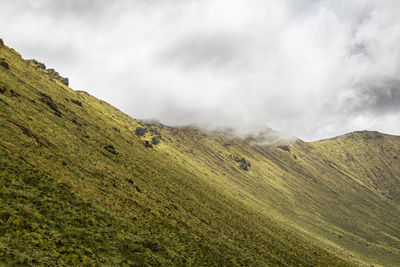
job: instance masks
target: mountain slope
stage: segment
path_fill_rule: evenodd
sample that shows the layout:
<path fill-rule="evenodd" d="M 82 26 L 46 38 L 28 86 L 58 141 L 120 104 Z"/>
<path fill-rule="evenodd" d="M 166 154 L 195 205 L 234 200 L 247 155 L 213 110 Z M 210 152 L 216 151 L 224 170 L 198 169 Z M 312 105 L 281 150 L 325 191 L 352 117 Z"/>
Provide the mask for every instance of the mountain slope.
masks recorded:
<path fill-rule="evenodd" d="M 0 202 L 0 261 L 9 263 L 40 264 L 100 264 L 117 265 L 126 264 L 147 265 L 296 265 L 345 266 L 350 264 L 395 266 L 400 264 L 400 201 L 400 138 L 373 132 L 360 132 L 318 142 L 306 143 L 299 140 L 287 144 L 265 145 L 260 138 L 250 137 L 242 139 L 220 132 L 205 132 L 193 127 L 173 128 L 154 123 L 136 121 L 108 104 L 85 93 L 72 90 L 65 85 L 65 78 L 45 69 L 37 61 L 25 61 L 14 51 L 5 46 L 0 46 L 0 56 L 9 67 L 0 66 Z"/>
<path fill-rule="evenodd" d="M 162 149 L 168 137 L 155 133 L 156 137 L 161 139 L 160 147 L 145 143 L 138 130 L 143 124 L 130 118 L 106 103 L 83 92 L 76 92 L 65 86 L 64 78 L 55 78 L 34 61 L 24 61 L 19 54 L 5 46 L 0 46 L 0 57 L 5 64 L 0 67 L 0 202 L 0 262 L 8 264 L 39 265 L 91 265 L 203 265 L 327 265 L 338 266 L 349 265 L 345 261 L 281 227 L 266 216 L 227 194 L 222 190 L 207 181 L 208 177 L 193 169 L 189 168 Z"/>
<path fill-rule="evenodd" d="M 276 220 L 314 242 L 360 264 L 377 264 L 389 266 L 400 265 L 400 204 L 399 198 L 400 186 L 400 137 L 387 135 L 375 132 L 355 132 L 341 137 L 309 143 L 299 141 L 286 145 L 257 145 L 252 137 L 244 139 L 232 139 L 221 133 L 202 133 L 195 129 L 187 128 L 178 131 L 174 129 L 161 129 L 162 135 L 171 136 L 173 142 L 164 142 L 160 147 L 181 161 L 187 168 L 197 171 L 200 176 L 208 176 L 207 181 L 223 190 L 228 194 Z M 242 158 L 251 165 L 244 171 Z"/>

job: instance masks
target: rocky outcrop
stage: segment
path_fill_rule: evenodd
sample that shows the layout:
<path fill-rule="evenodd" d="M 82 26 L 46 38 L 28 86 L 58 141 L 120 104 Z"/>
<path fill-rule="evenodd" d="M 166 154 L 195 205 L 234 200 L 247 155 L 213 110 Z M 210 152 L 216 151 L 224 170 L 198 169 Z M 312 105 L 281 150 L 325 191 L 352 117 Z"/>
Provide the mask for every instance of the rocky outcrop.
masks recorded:
<path fill-rule="evenodd" d="M 38 61 L 34 59 L 32 59 L 27 61 L 34 65 L 35 68 L 45 70 L 48 76 L 53 79 L 60 81 L 62 83 L 67 86 L 69 85 L 69 79 L 61 76 L 58 72 L 53 69 L 46 69 L 46 68 L 45 64 Z"/>
<path fill-rule="evenodd" d="M 69 85 L 69 81 L 68 78 L 65 78 L 59 75 L 59 73 L 53 69 L 47 69 L 47 72 L 50 77 L 54 79 L 58 80 L 63 83 L 63 84 L 67 86 Z"/>
<path fill-rule="evenodd" d="M 38 61 L 34 59 L 29 60 L 27 61 L 33 64 L 34 64 L 35 67 L 41 69 L 46 70 L 46 68 L 45 64 Z"/>

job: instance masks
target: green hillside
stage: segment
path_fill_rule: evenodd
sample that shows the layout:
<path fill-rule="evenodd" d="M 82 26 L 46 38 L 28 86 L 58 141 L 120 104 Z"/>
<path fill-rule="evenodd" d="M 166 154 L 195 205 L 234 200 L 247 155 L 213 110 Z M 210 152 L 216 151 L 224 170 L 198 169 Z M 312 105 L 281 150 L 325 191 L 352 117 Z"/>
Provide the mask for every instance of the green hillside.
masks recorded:
<path fill-rule="evenodd" d="M 68 81 L 53 70 L 48 70 L 38 62 L 25 60 L 15 51 L 0 43 L 0 262 L 10 265 L 128 265 L 207 265 L 230 266 L 240 265 L 261 266 L 275 265 L 288 266 L 345 266 L 355 264 L 393 266 L 400 265 L 400 138 L 373 132 L 354 133 L 332 139 L 311 143 L 299 141 L 279 146 L 257 144 L 258 138 L 239 139 L 224 133 L 202 131 L 193 127 L 175 128 L 134 120 L 108 104 L 82 91 L 75 91 L 67 87 Z"/>
<path fill-rule="evenodd" d="M 182 129 L 178 131 L 172 129 L 161 132 L 167 136 L 172 135 L 172 142 L 166 142 L 161 145 L 162 149 L 176 158 L 189 169 L 196 170 L 199 175 L 209 177 L 207 181 L 226 193 L 315 243 L 344 258 L 359 264 L 371 265 L 400 266 L 400 137 L 387 135 L 375 132 L 357 132 L 331 139 L 308 143 L 298 140 L 291 144 L 268 146 L 255 143 L 256 138 L 237 139 L 227 138 L 225 134 L 208 132 L 205 136 L 192 129 Z M 247 171 L 243 170 L 242 158 L 250 164 Z"/>

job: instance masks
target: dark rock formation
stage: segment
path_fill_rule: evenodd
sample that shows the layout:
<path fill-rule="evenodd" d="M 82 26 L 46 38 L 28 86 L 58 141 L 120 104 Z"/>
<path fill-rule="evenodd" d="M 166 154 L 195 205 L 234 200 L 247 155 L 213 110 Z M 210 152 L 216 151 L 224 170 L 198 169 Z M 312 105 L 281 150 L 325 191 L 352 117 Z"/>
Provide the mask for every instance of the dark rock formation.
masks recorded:
<path fill-rule="evenodd" d="M 152 144 L 151 144 L 147 139 L 144 144 L 145 147 L 149 148 L 153 148 Z"/>
<path fill-rule="evenodd" d="M 128 178 L 126 178 L 127 182 L 134 186 L 137 192 L 139 193 L 143 192 L 142 191 L 138 186 L 134 184 L 132 179 Z"/>
<path fill-rule="evenodd" d="M 11 88 L 10 93 L 11 97 L 20 97 L 21 95 L 13 90 Z"/>
<path fill-rule="evenodd" d="M 81 107 L 82 107 L 82 103 L 80 101 L 73 99 L 71 99 L 71 102 Z"/>
<path fill-rule="evenodd" d="M 249 169 L 250 166 L 251 168 L 251 163 L 244 158 L 236 155 L 234 156 L 233 157 L 234 161 L 239 163 L 240 165 L 239 167 L 243 170 L 248 171 Z"/>
<path fill-rule="evenodd" d="M 136 185 L 134 185 L 135 188 L 138 193 L 141 193 L 142 192 L 140 188 Z"/>
<path fill-rule="evenodd" d="M 5 60 L 4 58 L 0 58 L 0 66 L 4 67 L 5 69 L 9 69 L 9 65 L 8 64 Z"/>
<path fill-rule="evenodd" d="M 113 154 L 116 155 L 117 153 L 114 146 L 110 144 L 106 146 L 105 145 L 104 149 Z"/>
<path fill-rule="evenodd" d="M 160 135 L 160 133 L 157 128 L 150 128 L 150 132 L 153 134 L 158 135 Z"/>
<path fill-rule="evenodd" d="M 289 146 L 287 145 L 280 145 L 277 147 L 285 151 L 290 152 L 291 151 Z"/>
<path fill-rule="evenodd" d="M 30 60 L 27 61 L 32 63 L 33 65 L 34 63 L 35 68 L 46 70 L 46 68 L 45 64 L 38 61 L 34 59 L 32 59 Z"/>
<path fill-rule="evenodd" d="M 48 76 L 53 79 L 60 81 L 62 83 L 67 86 L 69 85 L 69 81 L 68 78 L 62 77 L 58 72 L 53 69 L 46 69 L 46 68 L 45 64 L 34 59 L 27 60 L 27 61 L 34 65 L 35 68 L 45 70 Z"/>
<path fill-rule="evenodd" d="M 62 76 L 60 80 L 64 85 L 69 86 L 69 79 L 68 78 L 64 78 Z"/>
<path fill-rule="evenodd" d="M 138 127 L 137 129 L 136 127 L 135 134 L 138 136 L 143 136 L 147 133 L 147 129 L 142 127 Z"/>
<path fill-rule="evenodd" d="M 47 69 L 47 73 L 50 77 L 51 78 L 56 79 L 54 80 L 59 80 L 61 82 L 65 85 L 67 86 L 69 85 L 69 81 L 68 78 L 65 78 L 61 76 L 60 75 L 58 72 L 53 69 Z"/>
<path fill-rule="evenodd" d="M 153 145 L 156 145 L 160 143 L 160 137 L 156 136 L 157 137 L 153 137 L 151 142 L 152 142 Z"/>
<path fill-rule="evenodd" d="M 60 117 L 62 115 L 57 106 L 54 102 L 51 97 L 43 93 L 41 93 L 41 98 L 39 100 L 44 103 L 51 109 L 56 113 L 54 114 Z"/>

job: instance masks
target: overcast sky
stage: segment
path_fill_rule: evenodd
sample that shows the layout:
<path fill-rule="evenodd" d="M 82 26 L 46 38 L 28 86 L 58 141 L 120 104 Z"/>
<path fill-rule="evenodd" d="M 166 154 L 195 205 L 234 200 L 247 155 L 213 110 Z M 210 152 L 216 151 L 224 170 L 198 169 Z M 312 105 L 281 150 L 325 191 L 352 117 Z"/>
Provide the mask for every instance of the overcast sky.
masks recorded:
<path fill-rule="evenodd" d="M 329 137 L 356 130 L 375 130 L 400 135 L 400 0 L 332 0 L 328 1 L 318 0 L 131 0 L 5 0 L 0 2 L 0 36 L 6 44 L 20 52 L 24 58 L 34 58 L 55 69 L 70 79 L 70 88 L 84 90 L 112 104 L 133 117 L 141 119 L 155 118 L 168 125 L 200 124 L 212 127 L 227 126 L 242 130 L 255 128 L 266 125 L 282 132 L 292 134 L 304 140 L 314 140 Z"/>

